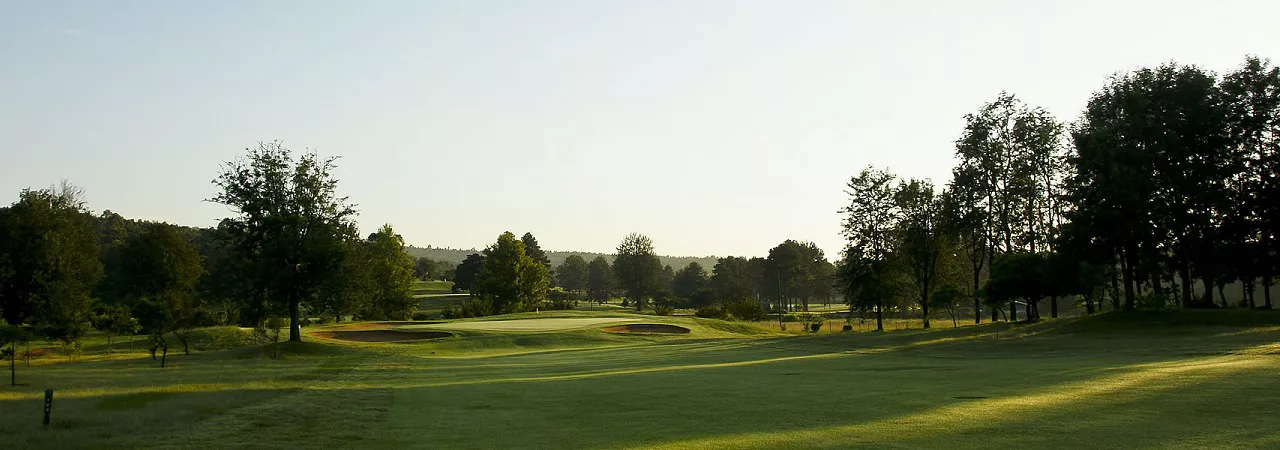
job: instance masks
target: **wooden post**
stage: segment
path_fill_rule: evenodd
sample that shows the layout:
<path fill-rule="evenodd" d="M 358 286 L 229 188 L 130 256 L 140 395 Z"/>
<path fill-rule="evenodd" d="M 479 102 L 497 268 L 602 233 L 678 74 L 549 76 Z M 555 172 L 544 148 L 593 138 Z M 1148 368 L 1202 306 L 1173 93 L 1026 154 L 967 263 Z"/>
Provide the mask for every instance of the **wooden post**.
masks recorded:
<path fill-rule="evenodd" d="M 46 427 L 50 425 L 51 419 L 51 407 L 54 393 L 53 389 L 45 389 L 44 415 L 43 424 Z"/>

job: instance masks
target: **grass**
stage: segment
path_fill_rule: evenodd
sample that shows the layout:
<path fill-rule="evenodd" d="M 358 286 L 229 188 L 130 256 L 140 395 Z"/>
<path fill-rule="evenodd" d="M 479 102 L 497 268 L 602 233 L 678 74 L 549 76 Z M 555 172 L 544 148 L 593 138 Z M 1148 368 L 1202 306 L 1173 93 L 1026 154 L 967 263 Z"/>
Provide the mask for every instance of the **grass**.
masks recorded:
<path fill-rule="evenodd" d="M 530 332 L 465 330 L 450 338 L 410 343 L 364 343 L 310 338 L 308 343 L 204 351 L 170 358 L 172 367 L 161 370 L 147 357 L 19 367 L 20 387 L 0 387 L 0 447 L 7 448 L 316 448 L 759 448 L 763 447 L 986 448 L 1260 448 L 1280 446 L 1280 418 L 1271 413 L 1280 398 L 1280 314 L 1268 312 L 1200 311 L 1055 320 L 1031 324 L 998 324 L 878 333 L 786 334 L 765 326 L 681 317 L 643 317 L 646 322 L 678 324 L 693 331 L 679 336 L 616 335 L 589 328 Z M 559 311 L 466 321 L 461 323 L 544 318 L 619 317 L 619 312 Z M 52 428 L 39 427 L 44 387 L 57 388 Z"/>

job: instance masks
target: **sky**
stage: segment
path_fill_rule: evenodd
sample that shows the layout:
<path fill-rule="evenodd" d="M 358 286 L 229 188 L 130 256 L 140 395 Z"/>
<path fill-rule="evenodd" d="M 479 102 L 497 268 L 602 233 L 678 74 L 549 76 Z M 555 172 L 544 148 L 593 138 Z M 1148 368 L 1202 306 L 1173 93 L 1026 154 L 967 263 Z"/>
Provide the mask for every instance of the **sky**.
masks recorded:
<path fill-rule="evenodd" d="M 261 141 L 279 140 L 292 149 L 339 157 L 339 191 L 357 205 L 365 234 L 388 222 L 412 245 L 482 249 L 504 231 L 533 233 L 545 249 L 609 252 L 631 231 L 649 235 L 659 254 L 687 256 L 762 255 L 787 238 L 814 242 L 835 260 L 844 244 L 839 233 L 847 180 L 868 164 L 945 185 L 965 116 L 1006 90 L 1068 122 L 1075 120 L 1089 98 L 1114 73 L 1174 61 L 1226 73 L 1251 54 L 1280 60 L 1280 1 L 906 1 L 892 2 L 812 1 L 335 1 L 314 0 L 181 2 L 0 1 L 0 203 L 13 202 L 23 187 L 44 188 L 65 179 L 85 189 L 90 209 L 192 226 L 212 226 L 233 212 L 209 201 L 220 166 Z"/>

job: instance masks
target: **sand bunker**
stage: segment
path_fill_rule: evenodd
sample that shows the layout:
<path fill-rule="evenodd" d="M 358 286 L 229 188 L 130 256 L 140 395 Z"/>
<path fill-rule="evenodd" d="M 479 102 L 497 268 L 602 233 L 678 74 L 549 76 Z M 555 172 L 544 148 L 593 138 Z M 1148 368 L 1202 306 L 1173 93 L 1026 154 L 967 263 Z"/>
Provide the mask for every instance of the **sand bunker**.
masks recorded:
<path fill-rule="evenodd" d="M 564 330 L 597 326 L 605 324 L 641 320 L 634 318 L 620 318 L 598 317 L 596 318 L 558 318 L 536 319 L 482 321 L 462 322 L 428 325 L 416 328 L 459 330 L 490 331 L 516 331 L 520 332 L 537 331 L 547 331 Z"/>
<path fill-rule="evenodd" d="M 678 326 L 666 324 L 628 324 L 603 328 L 602 330 L 611 333 L 640 334 L 685 334 L 690 333 L 689 329 Z"/>
<path fill-rule="evenodd" d="M 412 332 L 389 330 L 365 330 L 361 331 L 334 331 L 313 333 L 315 337 L 362 342 L 393 342 L 423 340 L 450 337 L 452 333 L 436 331 Z"/>

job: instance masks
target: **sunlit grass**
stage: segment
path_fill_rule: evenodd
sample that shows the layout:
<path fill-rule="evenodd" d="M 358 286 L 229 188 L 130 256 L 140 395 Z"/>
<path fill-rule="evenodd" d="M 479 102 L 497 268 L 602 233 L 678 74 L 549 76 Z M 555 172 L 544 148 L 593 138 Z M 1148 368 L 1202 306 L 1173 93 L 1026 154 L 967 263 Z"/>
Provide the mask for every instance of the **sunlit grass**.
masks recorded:
<path fill-rule="evenodd" d="M 1267 412 L 1280 398 L 1280 328 L 1251 321 L 1240 326 L 1171 316 L 1165 326 L 1118 327 L 1130 319 L 1107 317 L 1089 320 L 1113 324 L 1101 331 L 1088 321 L 1071 320 L 866 333 L 836 333 L 801 336 L 746 324 L 692 318 L 643 316 L 645 322 L 678 324 L 694 331 L 682 336 L 613 335 L 594 328 L 531 332 L 463 332 L 450 339 L 404 343 L 370 343 L 313 339 L 311 343 L 170 354 L 171 367 L 162 369 L 144 353 L 121 354 L 116 360 L 69 363 L 57 356 L 45 364 L 19 368 L 19 387 L 0 386 L 0 447 L 330 448 L 652 448 L 871 447 L 927 448 L 1268 447 L 1280 443 L 1280 419 Z M 616 317 L 618 313 L 570 311 L 494 318 L 509 319 Z M 40 429 L 41 398 L 46 387 L 57 389 L 52 429 Z"/>

